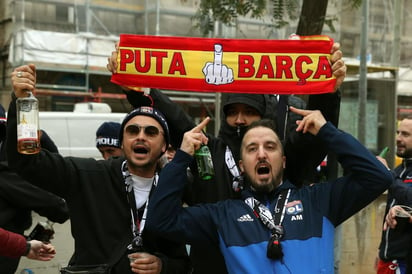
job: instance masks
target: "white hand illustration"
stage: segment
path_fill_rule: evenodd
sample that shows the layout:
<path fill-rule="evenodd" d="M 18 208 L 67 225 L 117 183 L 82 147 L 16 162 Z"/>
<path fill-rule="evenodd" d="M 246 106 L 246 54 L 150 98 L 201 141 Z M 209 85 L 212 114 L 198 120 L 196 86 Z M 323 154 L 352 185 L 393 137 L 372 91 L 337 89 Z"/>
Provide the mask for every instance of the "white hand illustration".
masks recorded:
<path fill-rule="evenodd" d="M 214 47 L 215 50 L 214 55 L 214 62 L 207 62 L 203 69 L 203 74 L 205 75 L 205 79 L 208 84 L 212 84 L 216 85 L 232 83 L 234 81 L 233 74 L 233 70 L 222 64 L 223 49 L 221 44 L 215 44 Z"/>

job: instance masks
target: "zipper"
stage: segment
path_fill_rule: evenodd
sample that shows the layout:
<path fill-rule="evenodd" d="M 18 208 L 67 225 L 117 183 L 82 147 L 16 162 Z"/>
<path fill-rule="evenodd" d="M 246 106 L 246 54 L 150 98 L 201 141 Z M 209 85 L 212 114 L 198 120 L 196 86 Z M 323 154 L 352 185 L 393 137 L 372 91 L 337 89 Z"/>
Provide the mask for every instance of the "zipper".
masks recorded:
<path fill-rule="evenodd" d="M 385 241 L 384 254 L 383 252 L 384 256 L 384 259 L 387 259 L 387 254 L 389 246 L 389 233 L 390 229 L 387 229 L 385 232 Z M 393 199 L 391 203 L 389 208 L 391 208 L 395 203 L 395 199 Z"/>

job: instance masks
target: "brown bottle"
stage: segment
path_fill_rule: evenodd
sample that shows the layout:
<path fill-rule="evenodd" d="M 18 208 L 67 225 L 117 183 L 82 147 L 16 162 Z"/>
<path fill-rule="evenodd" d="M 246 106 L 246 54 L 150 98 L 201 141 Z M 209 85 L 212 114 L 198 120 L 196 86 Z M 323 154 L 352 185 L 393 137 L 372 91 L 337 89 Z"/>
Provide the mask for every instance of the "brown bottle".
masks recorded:
<path fill-rule="evenodd" d="M 16 100 L 17 112 L 17 149 L 19 153 L 26 154 L 34 154 L 40 152 L 39 119 L 39 106 L 37 98 L 35 98 L 31 92 L 28 92 L 29 96 L 27 97 L 19 98 Z"/>

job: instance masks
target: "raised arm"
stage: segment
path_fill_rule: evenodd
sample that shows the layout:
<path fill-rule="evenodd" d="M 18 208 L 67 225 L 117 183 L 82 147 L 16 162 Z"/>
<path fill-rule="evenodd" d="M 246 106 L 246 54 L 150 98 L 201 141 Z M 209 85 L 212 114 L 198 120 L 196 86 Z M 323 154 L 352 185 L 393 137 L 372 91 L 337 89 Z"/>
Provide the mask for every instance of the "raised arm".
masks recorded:
<path fill-rule="evenodd" d="M 65 183 L 70 179 L 66 174 L 68 167 L 64 162 L 63 157 L 57 153 L 52 153 L 46 150 L 41 150 L 39 153 L 30 155 L 17 153 L 17 130 L 16 107 L 16 98 L 28 96 L 27 91 L 34 91 L 36 82 L 36 71 L 34 65 L 24 65 L 17 68 L 12 72 L 11 77 L 13 88 L 12 100 L 11 100 L 8 111 L 7 132 L 7 155 L 9 167 L 23 178 L 33 184 L 41 188 L 51 192 L 64 198 L 65 189 L 70 185 Z"/>
<path fill-rule="evenodd" d="M 171 143 L 173 147 L 179 147 L 185 132 L 193 128 L 195 125 L 190 116 L 185 112 L 181 106 L 173 101 L 159 89 L 150 89 L 150 95 L 146 95 L 142 92 L 136 91 L 122 85 L 122 89 L 126 95 L 129 102 L 134 108 L 146 105 L 148 106 L 153 104 L 153 106 L 161 111 L 165 116 L 169 125 L 171 134 Z M 107 68 L 112 74 L 116 74 L 117 67 L 118 43 L 117 43 L 108 60 Z"/>
<path fill-rule="evenodd" d="M 194 241 L 202 241 L 209 240 L 208 245 L 213 242 L 217 244 L 217 235 L 214 233 L 212 217 L 214 211 L 209 206 L 183 207 L 181 202 L 185 185 L 187 182 L 187 175 L 186 170 L 188 166 L 193 160 L 193 155 L 196 149 L 198 149 L 202 143 L 207 143 L 207 139 L 201 131 L 210 118 L 208 118 L 191 130 L 185 133 L 180 149 L 178 149 L 175 156 L 171 162 L 165 166 L 160 175 L 158 184 L 150 199 L 148 210 L 148 218 L 146 224 L 145 229 L 153 231 L 172 238 L 177 241 L 190 243 Z"/>
<path fill-rule="evenodd" d="M 321 127 L 317 135 L 326 145 L 328 149 L 336 154 L 339 162 L 344 170 L 346 175 L 336 180 L 331 180 L 326 183 L 321 183 L 315 186 L 323 189 L 332 188 L 326 191 L 331 193 L 330 197 L 325 199 L 326 196 L 321 190 L 315 199 L 319 204 L 320 210 L 329 210 L 325 214 L 335 226 L 340 224 L 369 204 L 385 191 L 391 184 L 393 180 L 393 175 L 370 151 L 351 135 L 337 129 L 329 122 Z"/>
<path fill-rule="evenodd" d="M 286 164 L 287 167 L 285 175 L 295 184 L 299 186 L 307 184 L 315 183 L 316 169 L 327 155 L 328 151 L 324 143 L 320 139 L 308 134 L 302 134 L 295 132 L 296 126 L 296 122 L 300 117 L 295 113 L 290 111 L 287 126 L 285 145 L 285 153 L 288 160 Z M 336 127 L 338 127 L 340 109 L 341 95 L 339 88 L 343 82 L 346 75 L 347 68 L 342 58 L 343 54 L 338 43 L 334 43 L 331 52 L 331 58 L 333 74 L 336 78 L 335 92 L 322 94 L 313 94 L 308 97 L 307 110 L 319 110 L 327 121 L 331 122 Z M 294 106 L 295 98 L 289 97 L 289 105 Z"/>

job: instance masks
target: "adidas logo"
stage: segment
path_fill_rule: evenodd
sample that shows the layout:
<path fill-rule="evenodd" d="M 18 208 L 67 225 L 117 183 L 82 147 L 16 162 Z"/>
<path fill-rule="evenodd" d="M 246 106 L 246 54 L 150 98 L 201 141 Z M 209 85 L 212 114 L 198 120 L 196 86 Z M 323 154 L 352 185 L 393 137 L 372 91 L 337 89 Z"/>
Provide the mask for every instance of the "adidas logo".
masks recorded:
<path fill-rule="evenodd" d="M 253 222 L 253 220 L 249 214 L 244 214 L 246 215 L 243 215 L 236 220 L 239 222 Z"/>

